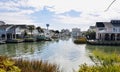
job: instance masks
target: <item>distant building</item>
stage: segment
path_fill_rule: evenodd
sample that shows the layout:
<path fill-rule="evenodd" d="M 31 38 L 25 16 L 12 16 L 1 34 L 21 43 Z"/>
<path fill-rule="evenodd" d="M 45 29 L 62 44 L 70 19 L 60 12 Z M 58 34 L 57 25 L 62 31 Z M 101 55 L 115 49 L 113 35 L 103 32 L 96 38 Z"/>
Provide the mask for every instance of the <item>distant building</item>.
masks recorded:
<path fill-rule="evenodd" d="M 107 41 L 112 40 L 113 41 L 120 40 L 120 20 L 111 20 L 111 22 L 96 22 L 96 39 L 101 40 L 109 40 Z"/>
<path fill-rule="evenodd" d="M 43 29 L 45 37 L 47 37 L 51 38 L 51 35 L 50 30 L 46 29 Z"/>
<path fill-rule="evenodd" d="M 68 29 L 62 29 L 61 32 L 61 36 L 70 36 L 71 33 L 70 32 Z"/>
<path fill-rule="evenodd" d="M 96 26 L 90 26 L 88 30 L 89 32 L 96 31 Z"/>
<path fill-rule="evenodd" d="M 73 28 L 72 31 L 71 35 L 72 33 L 72 37 L 81 37 L 82 35 L 82 34 L 79 28 Z"/>

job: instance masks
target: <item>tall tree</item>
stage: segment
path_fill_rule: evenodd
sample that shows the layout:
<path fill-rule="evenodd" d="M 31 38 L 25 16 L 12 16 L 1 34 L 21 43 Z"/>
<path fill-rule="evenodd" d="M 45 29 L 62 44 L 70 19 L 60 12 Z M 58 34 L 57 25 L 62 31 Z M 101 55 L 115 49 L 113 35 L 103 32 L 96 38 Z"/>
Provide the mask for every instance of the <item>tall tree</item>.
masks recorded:
<path fill-rule="evenodd" d="M 25 38 L 28 34 L 26 30 L 24 30 L 24 36 Z"/>
<path fill-rule="evenodd" d="M 57 30 L 56 29 L 55 33 L 59 34 L 59 31 Z"/>
<path fill-rule="evenodd" d="M 37 29 L 39 33 L 43 33 L 44 32 L 42 28 L 39 26 L 35 29 Z"/>
<path fill-rule="evenodd" d="M 86 38 L 90 40 L 92 39 L 96 39 L 96 32 L 94 31 L 87 31 L 85 34 Z"/>
<path fill-rule="evenodd" d="M 35 27 L 31 25 L 30 27 L 29 25 L 29 30 L 31 33 L 31 37 L 33 32 L 33 31 L 35 28 Z"/>

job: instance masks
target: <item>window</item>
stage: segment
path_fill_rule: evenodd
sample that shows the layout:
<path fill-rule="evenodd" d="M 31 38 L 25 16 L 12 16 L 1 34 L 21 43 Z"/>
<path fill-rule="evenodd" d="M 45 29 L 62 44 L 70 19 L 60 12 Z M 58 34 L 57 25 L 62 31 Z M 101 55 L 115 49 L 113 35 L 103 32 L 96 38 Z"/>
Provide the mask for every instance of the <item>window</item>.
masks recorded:
<path fill-rule="evenodd" d="M 113 28 L 113 32 L 117 32 L 117 28 Z"/>
<path fill-rule="evenodd" d="M 115 32 L 115 28 L 113 28 L 113 32 Z"/>
<path fill-rule="evenodd" d="M 116 27 L 115 32 L 117 32 L 117 28 Z"/>

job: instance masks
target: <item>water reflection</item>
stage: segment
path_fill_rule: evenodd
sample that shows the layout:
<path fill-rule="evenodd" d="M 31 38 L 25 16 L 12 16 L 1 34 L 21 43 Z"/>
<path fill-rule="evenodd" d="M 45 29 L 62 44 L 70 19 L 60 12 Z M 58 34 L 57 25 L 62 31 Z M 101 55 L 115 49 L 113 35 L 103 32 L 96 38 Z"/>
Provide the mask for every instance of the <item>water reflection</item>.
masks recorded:
<path fill-rule="evenodd" d="M 12 44 L 6 44 L 0 45 L 0 55 L 5 55 L 13 57 L 24 55 L 29 54 L 34 54 L 34 52 L 42 50 L 42 45 L 43 47 L 45 42 L 42 42 L 38 44 L 34 43 L 26 43 Z"/>
<path fill-rule="evenodd" d="M 99 50 L 103 51 L 107 53 L 111 53 L 116 51 L 116 52 L 120 53 L 120 46 L 108 46 L 96 45 L 86 45 L 86 49 L 90 52 L 91 52 L 96 49 Z"/>
<path fill-rule="evenodd" d="M 8 44 L 0 45 L 0 54 L 3 55 L 8 55 L 14 57 L 20 57 L 25 59 L 34 60 L 41 60 L 41 59 L 45 61 L 47 60 L 48 61 L 52 63 L 56 63 L 56 64 L 60 65 L 60 67 L 64 69 L 64 72 L 72 72 L 72 69 L 78 70 L 80 64 L 86 63 L 89 64 L 93 64 L 93 63 L 88 56 L 88 53 L 85 47 L 86 47 L 86 44 L 77 45 L 72 42 L 72 39 L 68 38 L 67 39 L 65 38 L 60 38 L 62 39 L 55 41 L 57 40 L 53 41 L 43 42 L 25 43 L 13 44 Z"/>

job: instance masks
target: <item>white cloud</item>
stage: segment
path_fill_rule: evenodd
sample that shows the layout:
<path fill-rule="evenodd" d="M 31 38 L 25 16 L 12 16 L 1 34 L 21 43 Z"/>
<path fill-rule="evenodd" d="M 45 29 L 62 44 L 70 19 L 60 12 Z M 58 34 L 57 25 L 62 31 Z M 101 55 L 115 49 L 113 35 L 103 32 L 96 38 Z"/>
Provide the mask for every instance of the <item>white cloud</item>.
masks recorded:
<path fill-rule="evenodd" d="M 19 8 L 17 8 L 18 4 L 11 1 L 7 1 L 9 2 L 0 2 L 0 9 L 9 10 L 19 10 Z"/>
<path fill-rule="evenodd" d="M 21 10 L 21 11 L 17 13 L 22 14 L 29 14 L 27 15 L 34 13 L 34 11 L 32 10 Z"/>
<path fill-rule="evenodd" d="M 49 1 L 46 5 L 51 6 L 55 6 L 49 10 L 54 11 L 57 13 L 63 13 L 67 11 L 73 10 L 83 12 L 87 12 L 100 11 L 104 11 L 111 2 L 113 0 L 51 0 L 53 1 Z"/>
<path fill-rule="evenodd" d="M 54 21 L 58 23 L 72 24 L 81 25 L 81 27 L 83 26 L 87 26 L 94 25 L 96 21 L 110 21 L 112 19 L 120 19 L 120 8 L 119 10 L 120 4 L 120 0 L 116 0 L 116 2 L 110 7 L 108 11 L 104 12 L 107 8 L 109 5 L 113 0 L 18 0 L 17 2 L 10 0 L 5 2 L 0 2 L 0 10 L 4 10 L 3 9 L 10 11 L 12 10 L 14 12 L 8 13 L 9 12 L 1 13 L 0 15 L 0 19 L 4 20 L 11 23 L 11 22 L 16 23 L 34 23 L 34 22 L 33 18 L 29 16 L 31 14 L 41 10 L 45 7 L 47 7 L 48 10 L 53 12 L 55 13 L 55 17 Z M 61 15 L 61 13 L 63 13 L 71 11 L 72 10 L 82 13 L 77 17 L 73 17 Z"/>
<path fill-rule="evenodd" d="M 8 12 L 4 13 L 0 13 L 0 20 L 4 21 L 9 24 L 34 24 L 34 21 L 32 19 L 31 20 L 29 16 L 23 15 L 17 14 L 19 13 L 13 13 Z"/>

